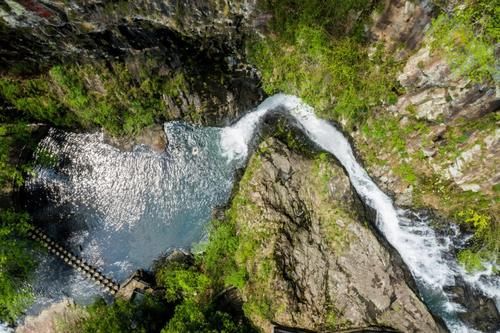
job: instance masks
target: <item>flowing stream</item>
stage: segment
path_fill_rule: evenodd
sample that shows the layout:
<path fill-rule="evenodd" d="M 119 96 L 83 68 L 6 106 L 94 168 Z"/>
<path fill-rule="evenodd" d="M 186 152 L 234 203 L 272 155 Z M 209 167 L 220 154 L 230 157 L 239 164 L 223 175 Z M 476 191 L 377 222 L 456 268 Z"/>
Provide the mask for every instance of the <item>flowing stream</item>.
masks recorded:
<path fill-rule="evenodd" d="M 466 326 L 457 319 L 456 313 L 463 310 L 451 300 L 444 287 L 454 285 L 458 276 L 500 305 L 500 278 L 492 273 L 493 267 L 473 275 L 466 274 L 457 264 L 451 253 L 459 233 L 449 236 L 438 236 L 429 225 L 429 217 L 395 207 L 391 199 L 378 188 L 355 158 L 351 146 L 342 133 L 329 123 L 316 117 L 312 109 L 296 97 L 279 94 L 267 99 L 255 110 L 242 118 L 232 126 L 223 128 L 200 128 L 177 122 L 165 123 L 165 131 L 169 141 L 166 153 L 157 153 L 144 146 L 136 146 L 132 152 L 124 152 L 108 144 L 102 134 L 75 134 L 52 130 L 40 144 L 40 149 L 58 158 L 52 165 L 38 166 L 37 176 L 28 183 L 35 218 L 43 224 L 49 234 L 58 239 L 67 239 L 66 245 L 108 275 L 121 281 L 138 268 L 148 268 L 158 256 L 172 248 L 188 248 L 206 236 L 206 227 L 213 209 L 226 203 L 231 193 L 235 170 L 244 166 L 254 142 L 259 125 L 265 115 L 271 112 L 281 112 L 293 117 L 309 139 L 322 149 L 334 155 L 345 168 L 353 185 L 366 204 L 376 211 L 376 223 L 379 230 L 399 253 L 412 272 L 423 298 L 434 313 L 442 317 L 452 332 L 471 332 Z M 35 285 L 36 303 L 30 313 L 36 313 L 49 304 L 68 295 L 83 305 L 102 292 L 78 274 L 48 255 L 41 254 Z M 36 202 L 35 198 L 40 198 L 40 190 L 45 196 L 43 202 Z"/>
<path fill-rule="evenodd" d="M 294 118 L 307 136 L 322 149 L 334 155 L 345 168 L 352 184 L 365 203 L 376 211 L 376 226 L 401 256 L 410 269 L 425 300 L 434 313 L 442 317 L 452 332 L 468 332 L 473 331 L 457 319 L 456 312 L 462 310 L 460 306 L 451 301 L 444 288 L 456 284 L 456 278 L 460 277 L 484 294 L 494 299 L 498 309 L 500 305 L 500 277 L 492 274 L 492 264 L 485 271 L 470 275 L 463 271 L 449 252 L 453 245 L 453 239 L 449 237 L 438 237 L 425 218 L 394 206 L 391 199 L 381 191 L 358 162 L 347 139 L 330 123 L 315 116 L 312 108 L 294 96 L 279 94 L 266 99 L 254 112 L 244 117 L 234 125 L 223 130 L 221 143 L 228 159 L 245 159 L 248 153 L 248 148 L 260 121 L 269 111 L 276 110 L 289 114 Z"/>

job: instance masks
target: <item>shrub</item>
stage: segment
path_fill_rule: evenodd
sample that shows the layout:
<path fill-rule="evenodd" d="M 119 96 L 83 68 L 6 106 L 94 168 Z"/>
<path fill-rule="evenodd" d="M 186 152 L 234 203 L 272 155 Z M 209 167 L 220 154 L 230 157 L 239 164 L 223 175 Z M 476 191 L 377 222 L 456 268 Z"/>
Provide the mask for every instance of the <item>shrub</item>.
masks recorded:
<path fill-rule="evenodd" d="M 227 313 L 210 308 L 207 310 L 203 311 L 198 304 L 188 301 L 176 307 L 174 316 L 162 331 L 162 333 L 239 333 L 254 332 L 248 324 L 235 322 L 233 318 Z"/>
<path fill-rule="evenodd" d="M 99 299 L 93 304 L 86 308 L 87 313 L 84 319 L 76 324 L 72 330 L 75 332 L 94 333 L 112 333 L 135 332 L 140 333 L 159 332 L 166 321 L 165 314 L 165 309 L 161 302 L 150 296 L 146 296 L 143 300 L 129 302 L 121 299 L 117 299 L 109 306 L 103 299 Z"/>
<path fill-rule="evenodd" d="M 30 277 L 34 266 L 34 262 L 29 250 L 29 243 L 24 237 L 30 228 L 28 223 L 29 217 L 26 213 L 17 213 L 12 210 L 5 210 L 0 212 L 0 320 L 13 323 L 16 319 L 32 301 L 32 295 L 26 283 Z"/>
<path fill-rule="evenodd" d="M 27 238 L 27 233 L 30 227 L 28 214 L 15 211 L 13 208 L 3 207 L 0 211 L 0 320 L 11 323 L 19 316 L 32 301 L 32 295 L 27 283 L 31 277 L 32 271 L 35 265 L 30 249 L 32 245 Z M 0 186 L 2 186 L 1 199 L 9 195 L 13 188 L 23 185 L 24 174 L 30 170 L 30 166 L 25 164 L 13 165 L 13 157 L 19 155 L 19 147 L 33 145 L 27 125 L 20 124 L 0 124 Z"/>
<path fill-rule="evenodd" d="M 195 267 L 191 267 L 184 265 L 174 263 L 161 268 L 156 275 L 157 283 L 165 288 L 165 297 L 168 302 L 175 302 L 181 300 L 188 300 L 197 301 L 206 297 L 211 281 L 208 276 L 198 271 Z"/>
<path fill-rule="evenodd" d="M 117 62 L 110 64 L 96 62 L 91 64 L 54 66 L 47 74 L 42 74 L 37 77 L 23 79 L 11 77 L 0 78 L 0 96 L 19 110 L 17 117 L 27 121 L 40 121 L 63 127 L 82 127 L 86 129 L 98 127 L 102 127 L 113 135 L 136 135 L 141 129 L 159 121 L 170 119 L 169 109 L 162 100 L 163 95 L 177 97 L 181 90 L 187 89 L 187 82 L 182 71 L 175 72 L 168 76 L 160 76 L 151 64 L 146 63 L 141 73 L 134 75 L 130 73 L 126 64 Z"/>
<path fill-rule="evenodd" d="M 246 272 L 240 270 L 235 260 L 235 254 L 239 246 L 239 239 L 236 233 L 234 221 L 225 220 L 227 221 L 213 221 L 211 227 L 209 241 L 203 248 L 203 253 L 197 259 L 203 269 L 212 279 L 214 283 L 218 288 L 222 288 L 226 285 L 233 285 L 239 287 L 244 285 L 246 277 Z"/>
<path fill-rule="evenodd" d="M 494 51 L 495 45 L 499 40 L 500 34 L 499 30 L 500 20 L 498 13 L 498 5 L 495 1 L 481 0 L 466 0 L 463 4 L 454 8 L 449 12 L 443 12 L 433 21 L 431 32 L 432 39 L 431 48 L 445 56 L 453 72 L 458 76 L 466 77 L 476 82 L 491 81 L 498 79 L 494 77 L 496 72 Z"/>
<path fill-rule="evenodd" d="M 466 271 L 473 273 L 474 272 L 480 271 L 484 269 L 483 261 L 486 259 L 482 257 L 481 253 L 473 252 L 473 251 L 469 249 L 465 249 L 465 250 L 460 251 L 458 255 L 458 260 L 461 265 L 466 269 Z"/>
<path fill-rule="evenodd" d="M 491 219 L 489 216 L 481 214 L 476 211 L 472 209 L 468 209 L 457 212 L 457 215 L 463 222 L 473 228 L 473 229 L 477 238 L 482 238 L 485 234 L 490 229 L 491 225 L 490 223 Z"/>
<path fill-rule="evenodd" d="M 360 20 L 354 20 L 352 13 L 363 13 L 368 1 L 325 1 L 316 7 L 309 2 L 283 1 L 269 1 L 266 10 L 274 13 L 271 26 L 275 35 L 269 35 L 266 39 L 256 38 L 248 45 L 249 58 L 262 72 L 263 87 L 268 94 L 283 92 L 297 95 L 313 106 L 323 116 L 351 125 L 364 120 L 370 107 L 386 102 L 393 103 L 397 100 L 397 95 L 391 90 L 397 90 L 395 77 L 399 64 L 391 60 L 385 53 L 382 45 L 378 45 L 375 51 L 370 56 L 366 46 L 363 42 L 363 36 L 356 33 L 357 29 L 349 30 L 342 23 L 353 19 L 348 25 L 360 25 L 366 16 L 360 15 Z M 336 28 L 349 31 L 341 35 Z"/>

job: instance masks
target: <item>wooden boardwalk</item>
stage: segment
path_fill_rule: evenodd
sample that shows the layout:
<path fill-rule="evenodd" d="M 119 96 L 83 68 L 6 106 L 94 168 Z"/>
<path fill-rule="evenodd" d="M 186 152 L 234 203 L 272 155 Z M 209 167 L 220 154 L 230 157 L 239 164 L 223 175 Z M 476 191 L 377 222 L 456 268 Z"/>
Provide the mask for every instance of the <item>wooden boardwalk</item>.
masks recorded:
<path fill-rule="evenodd" d="M 36 240 L 51 253 L 55 255 L 69 265 L 81 273 L 87 278 L 93 281 L 107 292 L 114 296 L 120 289 L 120 285 L 118 283 L 107 277 L 101 272 L 81 258 L 77 256 L 60 245 L 54 240 L 48 236 L 38 227 L 34 227 L 29 233 L 29 235 L 32 239 Z"/>

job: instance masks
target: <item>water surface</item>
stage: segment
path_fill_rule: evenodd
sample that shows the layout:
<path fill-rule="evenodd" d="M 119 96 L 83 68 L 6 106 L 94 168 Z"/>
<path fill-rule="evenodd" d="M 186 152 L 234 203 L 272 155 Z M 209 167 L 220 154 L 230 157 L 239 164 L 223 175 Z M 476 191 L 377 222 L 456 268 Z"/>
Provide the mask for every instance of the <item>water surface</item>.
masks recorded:
<path fill-rule="evenodd" d="M 396 207 L 390 197 L 381 191 L 358 162 L 347 139 L 330 123 L 315 116 L 313 110 L 296 97 L 278 94 L 267 99 L 255 110 L 249 113 L 232 126 L 224 128 L 204 128 L 194 127 L 178 122 L 166 123 L 165 128 L 169 143 L 166 153 L 158 154 L 143 146 L 138 146 L 131 152 L 125 152 L 106 144 L 102 134 L 78 134 L 52 131 L 39 147 L 57 156 L 56 166 L 38 168 L 38 176 L 27 184 L 34 194 L 40 189 L 49 194 L 49 200 L 35 215 L 40 220 L 52 221 L 48 230 L 56 237 L 64 230 L 68 246 L 112 277 L 120 281 L 139 268 L 146 268 L 162 253 L 173 247 L 187 248 L 202 239 L 213 208 L 226 202 L 229 198 L 235 169 L 245 164 L 262 119 L 271 112 L 282 112 L 293 118 L 310 140 L 323 150 L 334 155 L 345 168 L 354 187 L 365 203 L 376 211 L 376 226 L 399 253 L 415 278 L 423 299 L 434 313 L 442 317 L 452 332 L 468 332 L 473 331 L 458 319 L 457 313 L 463 310 L 446 292 L 446 287 L 455 285 L 458 278 L 465 280 L 471 287 L 500 303 L 500 276 L 492 274 L 493 268 L 471 275 L 460 268 L 453 253 L 460 238 L 457 230 L 450 235 L 438 235 L 430 226 L 433 218 Z M 35 285 L 39 305 L 68 295 L 83 303 L 100 292 L 73 271 L 62 268 L 57 259 L 45 258 Z"/>
<path fill-rule="evenodd" d="M 111 277 L 120 282 L 136 270 L 142 268 L 149 268 L 156 258 L 172 248 L 190 248 L 192 244 L 201 241 L 206 233 L 207 222 L 211 219 L 212 209 L 227 202 L 232 187 L 234 166 L 223 157 L 219 142 L 221 129 L 196 127 L 179 122 L 164 124 L 169 143 L 165 153 L 156 153 L 146 146 L 137 146 L 129 153 L 107 144 L 103 133 L 85 134 L 67 133 L 53 129 L 41 143 L 38 149 L 55 161 L 50 165 L 37 167 L 37 176 L 27 183 L 28 190 L 35 195 L 44 194 L 44 201 L 33 212 L 36 220 L 56 239 L 67 239 L 66 246 Z M 42 307 L 66 296 L 74 298 L 79 303 L 87 303 L 101 292 L 93 284 L 49 254 L 40 254 L 41 264 L 36 273 L 37 279 L 34 286 L 38 302 L 31 310 L 37 312 Z"/>

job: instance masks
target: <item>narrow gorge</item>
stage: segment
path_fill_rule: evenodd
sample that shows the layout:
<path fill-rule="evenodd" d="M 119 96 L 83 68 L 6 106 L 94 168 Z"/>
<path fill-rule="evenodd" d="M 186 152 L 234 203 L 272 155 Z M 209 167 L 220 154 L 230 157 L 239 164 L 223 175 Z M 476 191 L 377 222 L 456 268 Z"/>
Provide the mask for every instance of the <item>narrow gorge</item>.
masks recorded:
<path fill-rule="evenodd" d="M 0 333 L 97 332 L 500 332 L 499 207 L 499 122 L 498 1 L 309 0 L 111 1 L 0 0 L 0 182 Z M 95 281 L 114 281 L 112 292 Z"/>

